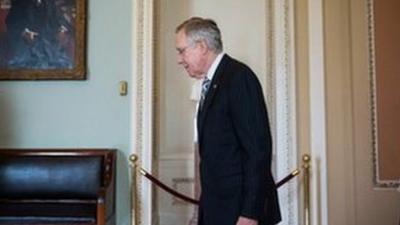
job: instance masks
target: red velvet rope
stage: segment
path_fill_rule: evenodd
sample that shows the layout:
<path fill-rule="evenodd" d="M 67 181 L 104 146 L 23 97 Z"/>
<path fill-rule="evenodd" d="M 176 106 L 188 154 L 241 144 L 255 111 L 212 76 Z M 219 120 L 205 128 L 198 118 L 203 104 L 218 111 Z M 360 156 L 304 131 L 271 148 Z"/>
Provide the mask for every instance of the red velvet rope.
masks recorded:
<path fill-rule="evenodd" d="M 199 201 L 197 200 L 182 194 L 169 187 L 156 178 L 146 171 L 142 169 L 141 171 L 143 176 L 144 176 L 157 186 L 172 195 L 183 200 L 192 204 L 198 205 Z M 293 171 L 293 172 L 282 179 L 277 183 L 276 182 L 276 187 L 278 188 L 289 181 L 300 173 L 300 171 L 298 170 Z"/>

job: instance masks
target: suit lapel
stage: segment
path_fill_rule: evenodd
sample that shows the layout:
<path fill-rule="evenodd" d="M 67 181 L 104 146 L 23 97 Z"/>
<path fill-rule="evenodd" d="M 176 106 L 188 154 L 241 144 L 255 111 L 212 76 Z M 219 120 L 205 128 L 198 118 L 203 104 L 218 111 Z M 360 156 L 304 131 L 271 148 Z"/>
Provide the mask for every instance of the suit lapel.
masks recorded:
<path fill-rule="evenodd" d="M 207 116 L 208 110 L 211 105 L 212 105 L 214 97 L 218 90 L 224 75 L 225 68 L 230 59 L 230 57 L 229 56 L 225 54 L 222 59 L 216 70 L 215 74 L 214 75 L 208 91 L 205 98 L 203 108 L 198 111 L 197 120 L 198 133 L 199 141 L 201 140 L 202 136 L 204 122 Z"/>

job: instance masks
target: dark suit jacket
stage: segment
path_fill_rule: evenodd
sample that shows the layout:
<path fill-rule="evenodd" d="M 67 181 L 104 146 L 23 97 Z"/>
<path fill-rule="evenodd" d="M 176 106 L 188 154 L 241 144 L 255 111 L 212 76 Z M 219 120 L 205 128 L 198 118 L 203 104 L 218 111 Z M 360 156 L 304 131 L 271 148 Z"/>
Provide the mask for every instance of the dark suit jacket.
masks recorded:
<path fill-rule="evenodd" d="M 41 4 L 37 6 L 37 0 L 13 0 L 10 10 L 6 19 L 7 29 L 15 39 L 20 38 L 25 28 L 27 28 L 32 31 L 39 33 L 40 37 L 45 37 L 53 41 L 56 37 L 56 35 L 59 31 L 61 24 L 61 16 L 59 10 L 56 8 L 54 0 L 42 0 Z"/>
<path fill-rule="evenodd" d="M 199 225 L 235 225 L 239 216 L 243 216 L 259 220 L 259 225 L 268 225 L 278 223 L 281 219 L 277 194 L 274 181 L 270 170 L 271 164 L 272 144 L 267 111 L 261 87 L 257 78 L 250 68 L 226 55 L 224 55 L 215 73 L 203 106 L 198 113 L 197 121 L 200 157 L 200 172 L 202 192 L 200 199 L 199 218 Z"/>
<path fill-rule="evenodd" d="M 62 14 L 59 7 L 56 7 L 55 0 L 41 0 L 40 5 L 37 0 L 13 0 L 11 6 L 10 10 L 5 21 L 7 25 L 7 42 L 10 50 L 10 54 L 7 65 L 11 68 L 27 68 L 44 69 L 71 68 L 74 62 L 67 53 L 68 49 L 61 43 L 59 37 L 61 26 L 66 24 L 65 19 Z M 22 35 L 25 29 L 38 33 L 33 41 L 27 41 L 27 38 Z"/>

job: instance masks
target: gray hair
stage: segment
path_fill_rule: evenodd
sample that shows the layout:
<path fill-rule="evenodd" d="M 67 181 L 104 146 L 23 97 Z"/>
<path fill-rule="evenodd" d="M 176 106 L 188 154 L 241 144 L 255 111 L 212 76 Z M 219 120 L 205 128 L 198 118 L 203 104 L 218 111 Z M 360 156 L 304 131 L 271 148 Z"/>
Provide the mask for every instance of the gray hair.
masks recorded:
<path fill-rule="evenodd" d="M 223 52 L 223 44 L 221 38 L 221 33 L 215 21 L 211 19 L 204 19 L 200 17 L 192 17 L 181 24 L 177 27 L 175 32 L 177 33 L 183 30 L 188 38 L 191 45 L 199 41 L 205 41 L 206 45 L 216 54 Z"/>

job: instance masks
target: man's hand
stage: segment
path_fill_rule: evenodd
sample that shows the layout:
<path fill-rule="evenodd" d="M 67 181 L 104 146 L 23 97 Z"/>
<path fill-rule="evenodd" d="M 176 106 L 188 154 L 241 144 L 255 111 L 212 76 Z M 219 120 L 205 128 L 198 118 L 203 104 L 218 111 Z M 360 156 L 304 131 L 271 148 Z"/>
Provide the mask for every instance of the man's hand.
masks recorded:
<path fill-rule="evenodd" d="M 258 221 L 256 220 L 251 219 L 244 217 L 239 217 L 238 221 L 237 221 L 236 225 L 258 225 Z"/>
<path fill-rule="evenodd" d="M 33 43 L 31 42 L 35 41 L 36 37 L 40 34 L 39 33 L 32 31 L 27 28 L 25 28 L 22 34 L 23 38 L 29 43 Z"/>

